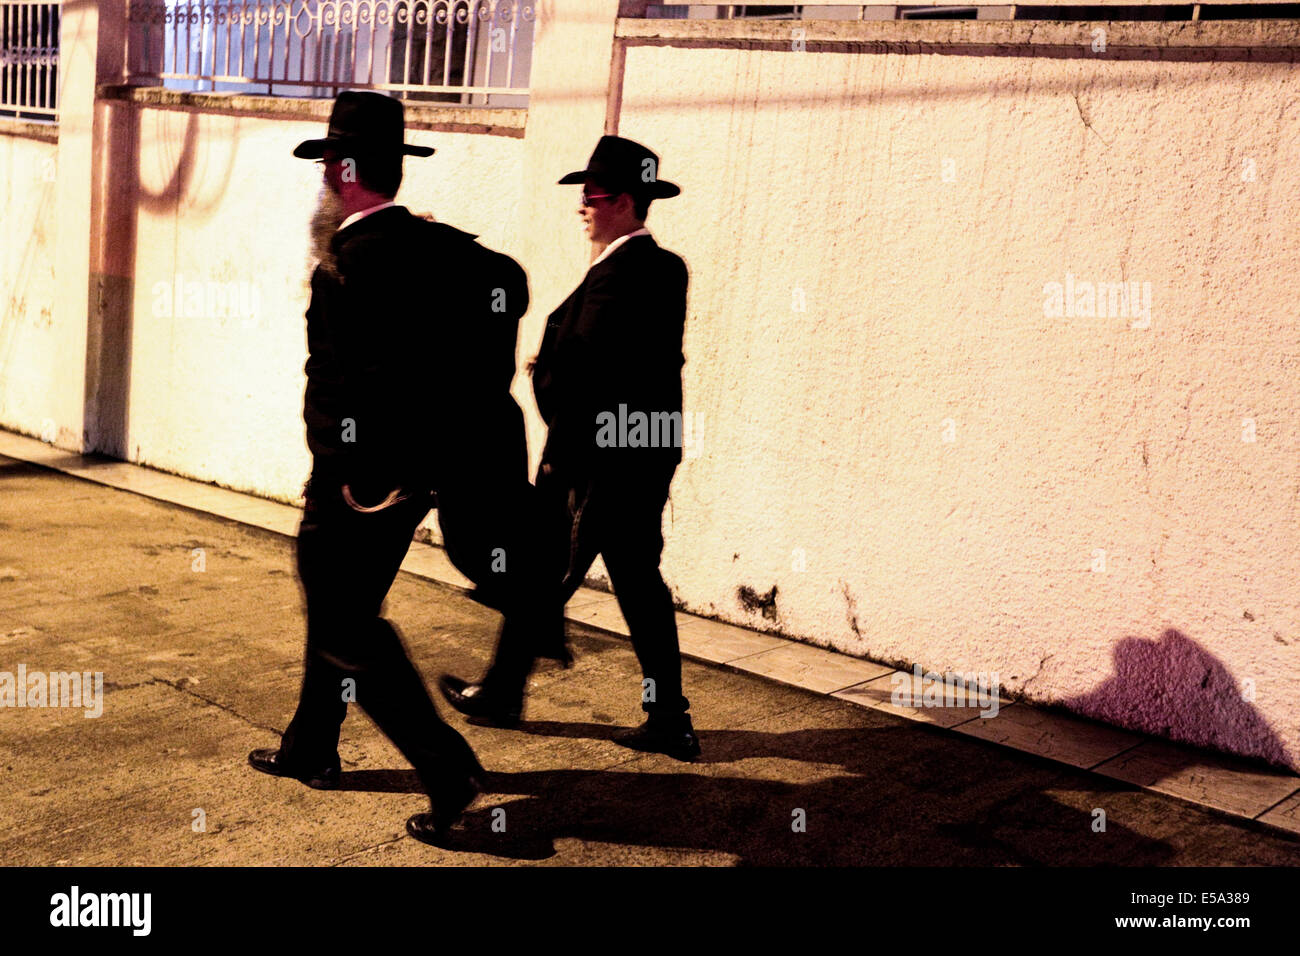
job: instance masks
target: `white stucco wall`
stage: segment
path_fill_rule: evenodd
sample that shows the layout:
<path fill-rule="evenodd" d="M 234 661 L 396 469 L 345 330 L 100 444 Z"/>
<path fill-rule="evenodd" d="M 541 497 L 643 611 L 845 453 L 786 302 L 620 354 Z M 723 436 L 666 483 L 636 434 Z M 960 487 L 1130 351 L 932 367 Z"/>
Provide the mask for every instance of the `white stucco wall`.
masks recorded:
<path fill-rule="evenodd" d="M 54 281 L 54 209 L 57 175 L 57 143 L 0 132 L 0 372 L 0 426 L 51 441 L 58 437 L 57 397 L 49 386 L 57 380 L 66 355 L 65 340 L 53 319 Z"/>
<path fill-rule="evenodd" d="M 1300 566 L 1295 381 L 1300 335 L 1294 316 L 1300 81 L 1287 64 L 630 46 L 618 130 L 655 148 L 684 195 L 655 205 L 649 227 L 693 269 L 685 377 L 690 442 L 665 521 L 665 575 L 686 609 L 908 667 L 997 674 L 1005 690 L 1148 732 L 1300 767 Z M 133 236 L 111 230 L 103 288 L 131 296 L 122 449 L 129 460 L 280 499 L 294 499 L 310 466 L 301 426 L 309 217 L 320 184 L 317 168 L 288 154 L 325 123 L 112 102 L 112 147 L 136 152 L 103 160 L 110 189 L 138 189 L 138 196 L 106 203 L 110 220 L 128 210 Z M 538 30 L 551 59 L 537 58 L 528 138 L 411 130 L 410 139 L 439 148 L 432 160 L 408 159 L 400 202 L 472 232 L 519 259 L 533 278 L 534 306 L 520 339 L 524 356 L 535 349 L 545 314 L 580 280 L 586 257 L 575 228 L 574 189 L 553 186 L 558 175 L 583 163 L 605 120 L 605 52 L 591 37 L 611 31 L 613 14 L 590 0 L 564 29 Z M 1 217 L 0 425 L 36 434 L 53 415 L 65 448 L 77 446 L 88 340 L 70 321 L 86 277 L 52 278 L 55 240 L 43 226 L 55 184 L 31 181 L 54 145 L 0 135 Z M 1135 283 L 1150 294 L 1150 322 L 1130 314 L 1049 314 L 1044 289 L 1069 282 Z M 255 315 L 186 314 L 157 298 L 181 283 L 243 283 L 258 296 Z M 60 194 L 68 238 L 83 228 L 77 194 Z M 91 152 L 88 131 L 65 120 L 65 152 Z M 41 312 L 47 300 L 66 303 L 65 328 Z M 764 614 L 751 598 L 774 595 Z"/>
<path fill-rule="evenodd" d="M 676 478 L 664 567 L 686 608 L 883 660 L 943 670 L 997 672 L 1005 688 L 1134 728 L 1295 765 L 1300 754 L 1300 412 L 1296 400 L 1300 329 L 1295 316 L 1300 200 L 1300 77 L 1287 65 L 630 47 L 619 132 L 661 152 L 661 175 L 684 186 L 682 197 L 656 204 L 649 223 L 662 243 L 685 256 L 693 272 L 685 376 L 687 412 L 701 416 L 699 453 Z M 1150 328 L 1130 316 L 1046 316 L 1045 284 L 1080 280 L 1151 284 Z M 743 607 L 739 588 L 776 593 L 774 620 Z"/>
<path fill-rule="evenodd" d="M 324 124 L 139 107 L 140 204 L 137 220 L 127 428 L 129 460 L 273 497 L 294 499 L 311 467 L 301 421 L 309 267 L 307 229 L 320 184 L 320 167 L 289 155 L 299 141 L 324 134 Z M 513 250 L 521 140 L 502 136 L 410 130 L 407 140 L 439 149 L 431 159 L 408 158 L 398 202 L 480 235 L 485 243 L 508 253 Z M 187 308 L 173 309 L 164 290 L 175 289 L 178 274 L 183 290 L 192 283 L 231 283 L 257 305 L 255 316 L 234 308 L 193 316 Z M 430 299 L 437 297 L 438 263 L 429 263 Z"/>

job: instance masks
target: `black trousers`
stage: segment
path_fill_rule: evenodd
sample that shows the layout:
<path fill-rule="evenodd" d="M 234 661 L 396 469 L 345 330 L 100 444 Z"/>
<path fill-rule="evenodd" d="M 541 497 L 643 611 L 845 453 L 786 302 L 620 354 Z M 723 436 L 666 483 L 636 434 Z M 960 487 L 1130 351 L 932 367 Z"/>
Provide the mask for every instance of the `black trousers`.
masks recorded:
<path fill-rule="evenodd" d="M 287 763 L 305 767 L 325 766 L 337 760 L 337 746 L 348 700 L 355 700 L 413 766 L 428 794 L 468 773 L 478 764 L 465 738 L 441 720 L 421 676 L 412 663 L 395 628 L 381 616 L 383 603 L 410 545 L 414 531 L 429 510 L 432 501 L 426 491 L 375 513 L 359 513 L 344 501 L 338 481 L 314 474 L 307 490 L 306 507 L 297 538 L 297 567 L 306 602 L 307 634 L 304 677 L 297 712 L 282 738 L 281 749 Z"/>
<path fill-rule="evenodd" d="M 644 677 L 640 688 L 628 688 L 641 694 L 642 708 L 652 716 L 669 717 L 687 712 L 690 702 L 682 695 L 680 651 L 672 596 L 659 571 L 663 546 L 662 517 L 676 465 L 607 471 L 578 487 L 552 473 L 537 476 L 537 524 L 546 585 L 535 615 L 506 616 L 493 664 L 483 682 L 492 693 L 512 698 L 522 694 L 534 663 L 535 634 L 563 630 L 563 608 L 583 581 L 597 555 L 602 555 Z"/>

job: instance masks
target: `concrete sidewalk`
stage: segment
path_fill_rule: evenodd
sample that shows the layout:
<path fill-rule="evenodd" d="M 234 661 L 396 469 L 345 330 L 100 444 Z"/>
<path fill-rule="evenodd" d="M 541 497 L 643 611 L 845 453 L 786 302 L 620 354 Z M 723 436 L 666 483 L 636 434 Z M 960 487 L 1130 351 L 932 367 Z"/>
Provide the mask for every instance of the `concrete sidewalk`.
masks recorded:
<path fill-rule="evenodd" d="M 291 539 L 275 533 L 0 457 L 0 671 L 103 671 L 103 716 L 89 719 L 73 708 L 1 708 L 0 864 L 485 864 L 541 861 L 564 864 L 962 864 L 1300 865 L 1300 842 L 1279 830 L 913 720 L 718 666 L 687 661 L 684 676 L 705 753 L 694 766 L 622 750 L 607 739 L 615 728 L 639 721 L 639 670 L 626 640 L 579 624 L 569 625 L 579 660 L 569 672 L 547 667 L 534 677 L 525 723 L 516 732 L 469 726 L 446 706 L 441 708 L 477 749 L 497 788 L 474 805 L 461 853 L 430 848 L 404 836 L 404 819 L 426 805 L 405 762 L 358 710 L 343 725 L 343 790 L 325 793 L 251 771 L 244 761 L 250 748 L 274 745 L 297 700 L 303 630 Z M 386 607 L 428 680 L 440 673 L 478 674 L 490 653 L 498 618 L 450 587 L 402 573 Z"/>

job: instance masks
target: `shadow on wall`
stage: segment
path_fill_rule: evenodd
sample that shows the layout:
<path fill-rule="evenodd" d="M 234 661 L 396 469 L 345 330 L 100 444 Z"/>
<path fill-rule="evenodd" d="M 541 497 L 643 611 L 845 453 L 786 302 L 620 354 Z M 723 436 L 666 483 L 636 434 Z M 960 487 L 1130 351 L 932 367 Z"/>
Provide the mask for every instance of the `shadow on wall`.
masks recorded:
<path fill-rule="evenodd" d="M 104 202 L 98 262 L 92 265 L 85 382 L 86 450 L 104 453 L 125 460 L 135 460 L 128 445 L 132 344 L 138 263 L 136 223 L 141 210 L 157 216 L 178 216 L 182 199 L 191 199 L 200 144 L 199 115 L 190 114 L 166 184 L 156 192 L 145 188 L 141 178 L 141 110 L 133 105 L 110 103 L 104 148 L 100 152 L 97 187 Z M 232 159 L 223 170 L 203 183 L 210 188 L 215 179 L 217 197 L 224 194 L 232 176 Z M 187 205 L 187 213 L 200 214 L 218 203 L 215 198 L 205 206 Z M 142 279 L 151 288 L 153 275 Z"/>
<path fill-rule="evenodd" d="M 1280 766 L 1294 768 L 1297 761 L 1253 704 L 1253 684 L 1240 685 L 1218 659 L 1177 629 L 1167 629 L 1158 640 L 1130 637 L 1116 644 L 1113 651 L 1114 675 L 1089 692 L 1063 701 L 1064 705 L 1097 720 L 1211 749 L 1259 758 Z"/>

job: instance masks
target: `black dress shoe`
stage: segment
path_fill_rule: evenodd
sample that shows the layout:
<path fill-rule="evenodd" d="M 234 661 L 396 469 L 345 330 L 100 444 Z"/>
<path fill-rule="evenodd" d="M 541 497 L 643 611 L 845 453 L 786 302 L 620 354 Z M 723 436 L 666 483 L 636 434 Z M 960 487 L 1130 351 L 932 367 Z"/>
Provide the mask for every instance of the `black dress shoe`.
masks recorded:
<path fill-rule="evenodd" d="M 443 675 L 438 682 L 440 691 L 449 704 L 462 713 L 493 726 L 502 727 L 514 727 L 519 723 L 522 712 L 522 699 L 504 700 L 486 691 L 482 684 L 472 684 L 451 675 Z"/>
<path fill-rule="evenodd" d="M 248 757 L 249 764 L 259 771 L 276 776 L 289 777 L 296 779 L 315 789 L 336 789 L 339 784 L 341 768 L 338 762 L 330 766 L 306 769 L 286 765 L 282 760 L 280 750 L 273 748 L 253 750 Z"/>
<path fill-rule="evenodd" d="M 440 846 L 446 839 L 448 831 L 460 818 L 466 809 L 483 790 L 483 784 L 477 776 L 472 774 L 458 780 L 454 785 L 439 788 L 438 792 L 430 795 L 433 811 L 413 815 L 406 821 L 406 830 L 413 838 L 431 845 Z"/>
<path fill-rule="evenodd" d="M 662 753 L 682 761 L 692 761 L 701 754 L 700 744 L 688 714 L 678 718 L 649 718 L 638 727 L 620 732 L 612 738 L 619 745 L 640 751 Z"/>

